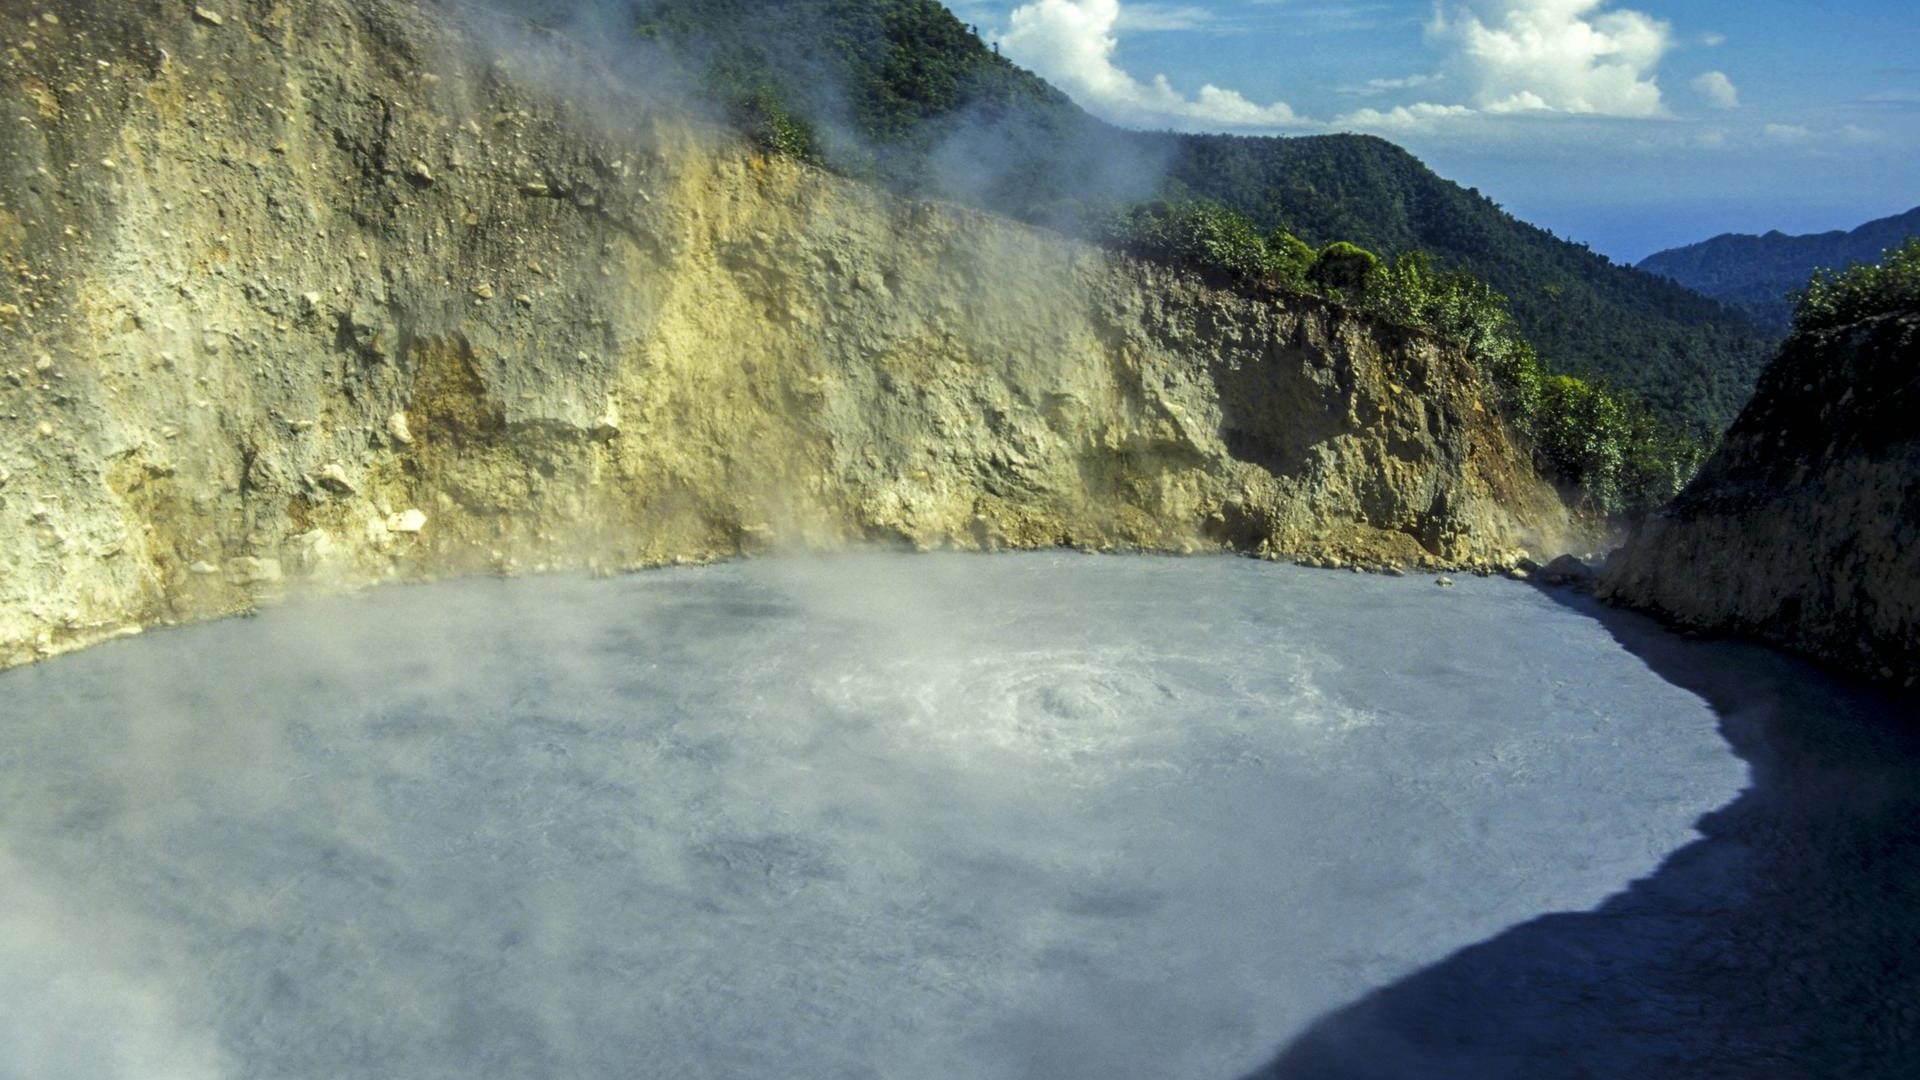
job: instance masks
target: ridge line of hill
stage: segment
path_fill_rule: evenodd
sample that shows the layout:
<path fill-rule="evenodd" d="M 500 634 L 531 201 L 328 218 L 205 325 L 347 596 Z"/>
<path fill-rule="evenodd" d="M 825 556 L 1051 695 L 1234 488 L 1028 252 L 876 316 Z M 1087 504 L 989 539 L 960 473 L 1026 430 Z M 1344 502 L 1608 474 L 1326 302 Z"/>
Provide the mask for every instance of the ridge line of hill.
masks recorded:
<path fill-rule="evenodd" d="M 1871 221 L 1852 229 L 1792 236 L 1775 229 L 1762 235 L 1725 233 L 1697 243 L 1657 252 L 1638 263 L 1638 268 L 1664 277 L 1735 307 L 1761 326 L 1785 331 L 1793 315 L 1792 293 L 1804 285 L 1816 269 L 1843 270 L 1855 262 L 1877 262 L 1885 252 L 1920 234 L 1920 206 L 1905 212 Z"/>

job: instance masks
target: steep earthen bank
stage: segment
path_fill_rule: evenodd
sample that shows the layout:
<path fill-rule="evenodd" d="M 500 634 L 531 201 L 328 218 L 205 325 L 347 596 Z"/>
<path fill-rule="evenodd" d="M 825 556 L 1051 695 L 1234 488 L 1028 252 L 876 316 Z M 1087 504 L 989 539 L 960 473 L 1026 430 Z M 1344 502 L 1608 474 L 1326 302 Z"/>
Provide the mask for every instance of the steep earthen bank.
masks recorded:
<path fill-rule="evenodd" d="M 1916 359 L 1920 359 L 1920 312 L 1908 312 L 1792 340 L 1762 378 L 1755 396 L 1697 479 L 1669 508 L 1637 530 L 1608 563 L 1598 589 L 1604 597 L 1649 610 L 1685 627 L 1753 636 L 1802 651 L 1872 679 L 1912 688 L 1920 671 L 1920 411 L 1916 411 Z"/>
<path fill-rule="evenodd" d="M 761 158 L 672 112 L 629 99 L 561 53 L 498 60 L 449 6 L 368 0 L 188 5 L 75 0 L 51 17 L 8 3 L 0 85 L 0 667 L 153 624 L 239 611 L 294 588 L 576 565 L 613 568 L 868 540 L 975 549 L 1061 545 L 1177 550 L 1217 547 L 1320 561 L 1488 565 L 1556 545 L 1567 517 L 1481 400 L 1481 386 L 1462 354 L 1315 302 L 1257 302 L 983 215 L 903 201 L 786 161 Z"/>

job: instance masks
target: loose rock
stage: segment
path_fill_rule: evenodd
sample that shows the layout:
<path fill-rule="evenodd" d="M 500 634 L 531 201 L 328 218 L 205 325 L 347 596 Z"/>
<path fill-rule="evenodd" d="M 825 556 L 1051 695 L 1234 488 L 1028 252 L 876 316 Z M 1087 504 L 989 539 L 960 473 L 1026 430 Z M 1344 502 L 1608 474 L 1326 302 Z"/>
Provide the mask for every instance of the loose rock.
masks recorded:
<path fill-rule="evenodd" d="M 356 493 L 357 489 L 348 477 L 343 467 L 336 463 L 327 465 L 309 478 L 317 486 L 336 494 L 349 495 Z"/>
<path fill-rule="evenodd" d="M 275 584 L 283 580 L 284 572 L 281 563 L 276 559 L 267 559 L 251 557 L 241 557 L 228 561 L 227 579 L 230 584 L 240 587 Z"/>
<path fill-rule="evenodd" d="M 1591 584 L 1597 574 L 1594 568 L 1579 558 L 1570 554 L 1564 554 L 1553 560 L 1541 572 L 1541 579 L 1546 583 L 1552 585 L 1580 585 Z"/>
<path fill-rule="evenodd" d="M 389 516 L 386 523 L 388 530 L 393 533 L 404 534 L 416 534 L 423 531 L 428 521 L 427 514 L 417 509 L 409 509 Z"/>

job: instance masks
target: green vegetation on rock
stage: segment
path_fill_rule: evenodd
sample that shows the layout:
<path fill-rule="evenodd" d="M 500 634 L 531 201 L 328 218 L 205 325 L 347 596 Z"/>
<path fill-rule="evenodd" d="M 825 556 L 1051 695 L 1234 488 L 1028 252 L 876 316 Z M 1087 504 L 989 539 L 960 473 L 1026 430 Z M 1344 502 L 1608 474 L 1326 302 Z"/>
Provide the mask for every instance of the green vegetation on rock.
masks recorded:
<path fill-rule="evenodd" d="M 1344 240 L 1388 256 L 1425 250 L 1441 265 L 1469 270 L 1509 298 L 1514 318 L 1528 338 L 1567 371 L 1631 391 L 1671 423 L 1719 430 L 1737 413 L 1774 344 L 1771 334 L 1757 330 L 1738 313 L 1667 280 L 1612 263 L 1583 245 L 1563 240 L 1512 217 L 1480 193 L 1442 179 L 1406 150 L 1375 136 L 1347 135 L 1281 138 L 1170 134 L 1144 137 L 1159 142 L 1168 162 L 1168 185 L 1178 192 L 1217 199 L 1246 213 L 1258 228 L 1284 226 L 1315 246 Z"/>
<path fill-rule="evenodd" d="M 1663 419 L 1634 394 L 1568 374 L 1553 372 L 1518 328 L 1505 297 L 1468 272 L 1438 269 L 1432 257 L 1414 252 L 1372 270 L 1358 294 L 1359 304 L 1377 316 L 1398 324 L 1420 328 L 1464 345 L 1497 391 L 1500 411 L 1531 444 L 1542 472 L 1575 491 L 1590 509 L 1609 514 L 1642 514 L 1666 502 L 1686 484 L 1710 450 L 1710 441 L 1697 431 Z"/>
<path fill-rule="evenodd" d="M 1174 202 L 1158 200 L 1127 206 L 1101 215 L 1092 222 L 1091 237 L 1113 247 L 1149 259 L 1193 268 L 1238 282 L 1260 282 L 1279 279 L 1298 284 L 1304 277 L 1307 267 L 1298 254 L 1306 245 L 1295 248 L 1286 242 L 1294 238 L 1283 234 L 1263 238 L 1243 215 L 1209 199 Z"/>
<path fill-rule="evenodd" d="M 1350 242 L 1334 242 L 1317 252 L 1283 229 L 1263 238 L 1243 215 L 1212 200 L 1156 201 L 1110 212 L 1098 221 L 1095 238 L 1133 254 L 1190 268 L 1222 283 L 1321 296 L 1359 309 L 1386 322 L 1421 330 L 1464 346 L 1495 389 L 1497 408 L 1532 446 L 1540 471 L 1570 488 L 1589 509 L 1608 514 L 1641 514 L 1662 504 L 1684 487 L 1710 448 L 1710 440 L 1696 430 L 1664 420 L 1635 395 L 1550 369 L 1515 323 L 1507 298 L 1470 272 L 1440 267 L 1431 255 L 1414 251 L 1388 261 Z"/>
<path fill-rule="evenodd" d="M 1334 242 L 1317 252 L 1283 229 L 1263 238 L 1243 215 L 1212 200 L 1156 201 L 1109 212 L 1099 220 L 1094 237 L 1124 251 L 1195 270 L 1217 282 L 1258 289 L 1316 295 L 1351 306 L 1389 323 L 1421 330 L 1464 346 L 1497 393 L 1496 404 L 1513 428 L 1532 445 L 1539 470 L 1569 488 L 1590 510 L 1610 514 L 1642 514 L 1666 502 L 1686 484 L 1711 447 L 1702 431 L 1664 419 L 1634 394 L 1549 368 L 1515 322 L 1507 298 L 1467 270 L 1440 267 L 1431 255 L 1414 251 L 1388 261 L 1350 242 Z"/>
<path fill-rule="evenodd" d="M 1381 260 L 1371 252 L 1345 241 L 1337 241 L 1328 245 L 1320 251 L 1308 271 L 1308 280 L 1325 290 L 1346 295 L 1360 294 L 1380 270 Z"/>
<path fill-rule="evenodd" d="M 1859 322 L 1882 314 L 1920 310 L 1920 237 L 1885 252 L 1881 261 L 1874 264 L 1856 263 L 1844 271 L 1817 270 L 1805 287 L 1797 291 L 1792 330 L 1794 338 Z"/>

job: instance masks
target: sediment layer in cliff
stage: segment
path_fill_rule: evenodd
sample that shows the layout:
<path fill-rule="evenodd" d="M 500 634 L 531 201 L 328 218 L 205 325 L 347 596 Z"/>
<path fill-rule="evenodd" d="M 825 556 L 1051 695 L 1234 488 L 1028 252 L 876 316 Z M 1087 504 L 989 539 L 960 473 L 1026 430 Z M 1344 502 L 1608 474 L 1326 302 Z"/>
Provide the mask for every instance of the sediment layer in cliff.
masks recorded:
<path fill-rule="evenodd" d="M 236 612 L 290 590 L 474 572 L 637 565 L 866 541 L 972 549 L 1064 545 L 1159 550 L 1229 549 L 1328 562 L 1493 564 L 1555 543 L 1567 517 L 1482 400 L 1482 384 L 1461 352 L 1314 301 L 1253 300 L 988 216 L 896 198 L 744 147 L 600 76 L 562 45 L 508 50 L 443 4 L 356 0 L 194 6 L 75 0 L 50 18 L 10 6 L 0 74 L 0 667 L 157 623 Z"/>
<path fill-rule="evenodd" d="M 1755 396 L 1696 480 L 1669 508 L 1640 527 L 1609 561 L 1599 587 L 1601 595 L 1696 629 L 1751 636 L 1804 652 L 1871 679 L 1913 688 L 1920 669 L 1920 410 L 1916 410 L 1916 360 L 1920 358 L 1920 310 L 1794 338 L 1764 375 Z"/>

